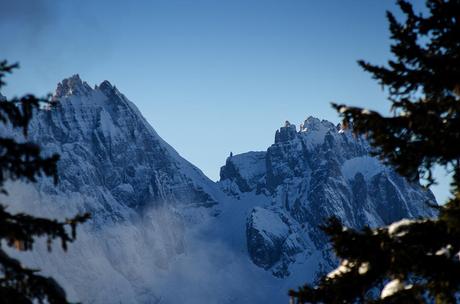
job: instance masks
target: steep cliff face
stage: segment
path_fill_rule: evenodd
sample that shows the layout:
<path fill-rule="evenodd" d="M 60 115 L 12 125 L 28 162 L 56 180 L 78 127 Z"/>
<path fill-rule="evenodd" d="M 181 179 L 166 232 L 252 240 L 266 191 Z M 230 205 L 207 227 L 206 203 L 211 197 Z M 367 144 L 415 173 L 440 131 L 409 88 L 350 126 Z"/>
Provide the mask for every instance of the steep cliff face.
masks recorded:
<path fill-rule="evenodd" d="M 268 148 L 266 152 L 251 152 L 230 157 L 221 169 L 221 188 L 230 195 L 240 198 L 249 192 L 267 197 L 267 204 L 253 208 L 247 218 L 246 229 L 248 251 L 252 260 L 256 265 L 270 270 L 277 276 L 283 277 L 290 275 L 290 267 L 299 260 L 317 259 L 317 252 L 324 256 L 321 262 L 324 269 L 330 268 L 329 262 L 334 259 L 326 248 L 327 240 L 318 227 L 327 217 L 338 216 L 346 226 L 357 228 L 367 226 L 385 225 L 402 218 L 408 218 L 434 215 L 434 211 L 426 206 L 425 202 L 435 200 L 431 192 L 426 192 L 418 184 L 410 183 L 369 155 L 371 147 L 364 138 L 354 136 L 329 122 L 309 116 L 297 131 L 295 126 L 287 122 L 285 126 L 276 131 L 274 144 Z"/>

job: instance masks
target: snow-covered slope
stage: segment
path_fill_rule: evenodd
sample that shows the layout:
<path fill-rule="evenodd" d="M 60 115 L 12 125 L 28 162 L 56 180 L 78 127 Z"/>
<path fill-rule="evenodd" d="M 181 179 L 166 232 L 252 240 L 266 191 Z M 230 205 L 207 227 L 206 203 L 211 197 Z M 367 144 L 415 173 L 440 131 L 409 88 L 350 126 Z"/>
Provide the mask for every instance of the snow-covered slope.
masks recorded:
<path fill-rule="evenodd" d="M 285 301 L 287 290 L 308 281 L 332 267 L 333 259 L 325 237 L 318 227 L 324 218 L 335 214 L 351 227 L 386 224 L 401 218 L 433 215 L 422 201 L 435 199 L 417 185 L 409 183 L 368 155 L 369 147 L 364 139 L 354 137 L 326 121 L 309 117 L 298 132 L 289 122 L 275 134 L 275 142 L 267 151 L 246 153 L 229 157 L 221 171 L 221 181 L 213 183 L 197 168 L 185 160 L 154 131 L 131 102 L 106 80 L 93 89 L 76 75 L 62 81 L 57 87 L 54 106 L 38 112 L 31 125 L 30 139 L 40 144 L 47 153 L 60 153 L 59 166 L 60 182 L 56 188 L 51 180 L 41 179 L 37 185 L 11 184 L 9 190 L 10 196 L 1 200 L 10 203 L 10 209 L 50 217 L 62 218 L 80 212 L 91 212 L 93 218 L 79 230 L 77 241 L 66 254 L 56 246 L 52 253 L 46 251 L 46 242 L 38 242 L 33 252 L 19 254 L 21 259 L 27 264 L 55 277 L 65 288 L 71 300 L 89 303 L 268 303 Z"/>

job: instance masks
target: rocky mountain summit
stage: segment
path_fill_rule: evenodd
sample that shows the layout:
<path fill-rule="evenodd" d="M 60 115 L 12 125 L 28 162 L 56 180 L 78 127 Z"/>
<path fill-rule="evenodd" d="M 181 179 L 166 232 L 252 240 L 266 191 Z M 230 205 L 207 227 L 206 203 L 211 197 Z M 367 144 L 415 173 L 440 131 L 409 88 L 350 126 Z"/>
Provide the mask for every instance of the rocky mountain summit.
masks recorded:
<path fill-rule="evenodd" d="M 142 116 L 136 107 L 108 81 L 104 81 L 93 89 L 76 74 L 58 84 L 54 98 L 56 102 L 51 110 L 41 111 L 31 126 L 31 138 L 41 144 L 48 152 L 56 152 L 63 157 L 59 163 L 61 180 L 58 189 L 63 192 L 92 192 L 96 188 L 102 189 L 108 193 L 101 196 L 99 202 L 102 207 L 113 210 L 114 202 L 135 209 L 141 209 L 148 204 L 187 204 L 209 206 L 217 203 L 213 183 L 197 168 L 179 156 L 175 150 L 162 140 Z M 46 191 L 56 191 L 46 187 Z"/>
<path fill-rule="evenodd" d="M 124 303 L 262 303 L 285 300 L 287 289 L 315 279 L 318 275 L 333 268 L 334 259 L 323 233 L 318 227 L 327 217 L 338 216 L 347 226 L 356 227 L 383 225 L 405 217 L 431 216 L 435 213 L 424 202 L 434 200 L 433 195 L 414 183 L 410 183 L 369 155 L 370 148 L 366 140 L 325 121 L 310 117 L 298 129 L 288 122 L 275 133 L 275 143 L 265 151 L 231 155 L 221 169 L 221 180 L 217 183 L 212 182 L 200 170 L 184 159 L 155 132 L 132 102 L 106 80 L 93 88 L 75 75 L 58 84 L 51 107 L 38 111 L 31 124 L 29 139 L 40 144 L 46 153 L 58 153 L 61 157 L 58 165 L 60 181 L 56 188 L 50 180 L 41 179 L 37 185 L 11 185 L 9 200 L 11 209 L 49 217 L 61 218 L 79 212 L 90 212 L 93 217 L 79 232 L 77 241 L 66 254 L 58 250 L 48 253 L 45 244 L 38 244 L 32 253 L 18 256 L 27 264 L 55 277 L 65 288 L 71 300 L 95 303 L 119 302 Z"/>
<path fill-rule="evenodd" d="M 308 260 L 310 255 L 317 259 L 314 253 L 320 253 L 326 263 L 322 267 L 329 268 L 327 262 L 332 260 L 332 256 L 327 249 L 327 240 L 318 228 L 329 217 L 336 216 L 347 226 L 355 228 L 386 225 L 403 218 L 414 218 L 434 215 L 434 211 L 427 207 L 426 202 L 435 202 L 434 196 L 415 183 L 410 183 L 369 154 L 371 148 L 364 138 L 355 136 L 330 122 L 309 116 L 300 126 L 297 132 L 295 125 L 288 122 L 275 133 L 275 142 L 265 152 L 251 152 L 229 157 L 221 170 L 220 185 L 225 192 L 237 198 L 245 193 L 254 192 L 267 197 L 268 205 L 255 207 L 248 216 L 246 230 L 248 251 L 253 262 L 257 265 L 266 269 L 271 269 L 275 275 L 281 277 L 289 275 L 289 267 L 298 260 L 299 255 Z"/>

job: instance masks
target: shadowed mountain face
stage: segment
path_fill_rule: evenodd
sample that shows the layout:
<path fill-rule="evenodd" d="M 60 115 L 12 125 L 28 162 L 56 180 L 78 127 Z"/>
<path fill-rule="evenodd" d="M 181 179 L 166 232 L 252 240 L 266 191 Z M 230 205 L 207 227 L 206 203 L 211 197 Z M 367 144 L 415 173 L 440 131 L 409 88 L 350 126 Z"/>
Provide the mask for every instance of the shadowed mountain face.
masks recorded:
<path fill-rule="evenodd" d="M 53 276 L 65 287 L 71 300 L 95 303 L 204 303 L 263 303 L 285 300 L 287 289 L 312 280 L 320 273 L 331 269 L 334 258 L 327 246 L 327 240 L 318 227 L 326 217 L 337 216 L 348 226 L 355 227 L 383 225 L 404 217 L 432 216 L 434 212 L 423 203 L 435 198 L 416 184 L 409 183 L 369 155 L 370 147 L 364 138 L 357 138 L 330 123 L 309 117 L 297 132 L 295 126 L 288 123 L 275 133 L 275 143 L 264 152 L 250 152 L 229 157 L 221 170 L 221 181 L 213 183 L 197 168 L 184 159 L 155 132 L 132 103 L 106 80 L 93 89 L 76 75 L 62 81 L 57 87 L 52 107 L 38 112 L 31 124 L 30 139 L 40 144 L 45 152 L 60 154 L 59 169 L 60 182 L 56 188 L 50 180 L 43 179 L 35 186 L 12 185 L 8 199 L 12 209 L 49 217 L 60 218 L 89 210 L 94 218 L 79 231 L 77 241 L 66 254 L 56 250 L 48 254 L 45 244 L 38 244 L 33 253 L 19 256 L 24 262 Z"/>

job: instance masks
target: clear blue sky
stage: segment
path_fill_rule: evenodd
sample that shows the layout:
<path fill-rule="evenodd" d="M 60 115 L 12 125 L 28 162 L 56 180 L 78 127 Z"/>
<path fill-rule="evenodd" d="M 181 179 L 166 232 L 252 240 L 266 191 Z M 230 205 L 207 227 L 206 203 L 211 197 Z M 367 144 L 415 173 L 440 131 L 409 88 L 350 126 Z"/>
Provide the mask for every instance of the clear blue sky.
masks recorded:
<path fill-rule="evenodd" d="M 1 57 L 20 62 L 23 67 L 8 79 L 7 95 L 29 92 L 40 94 L 52 91 L 61 79 L 77 73 L 91 85 L 108 80 L 137 105 L 146 118 L 163 138 L 173 146 L 180 154 L 200 168 L 213 180 L 218 179 L 219 170 L 231 150 L 234 154 L 254 150 L 265 150 L 273 141 L 275 130 L 286 120 L 298 124 L 310 115 L 338 122 L 339 118 L 329 104 L 333 101 L 362 106 L 388 112 L 388 104 L 380 87 L 356 65 L 356 59 L 366 59 L 373 63 L 384 63 L 389 56 L 389 37 L 385 15 L 387 9 L 395 10 L 394 1 L 360 0 L 311 1 L 307 0 L 212 0 L 90 1 L 0 0 L 0 13 Z M 437 197 L 443 199 L 448 194 L 445 186 L 434 189 Z M 422 7 L 423 0 L 414 1 L 416 7 Z"/>

